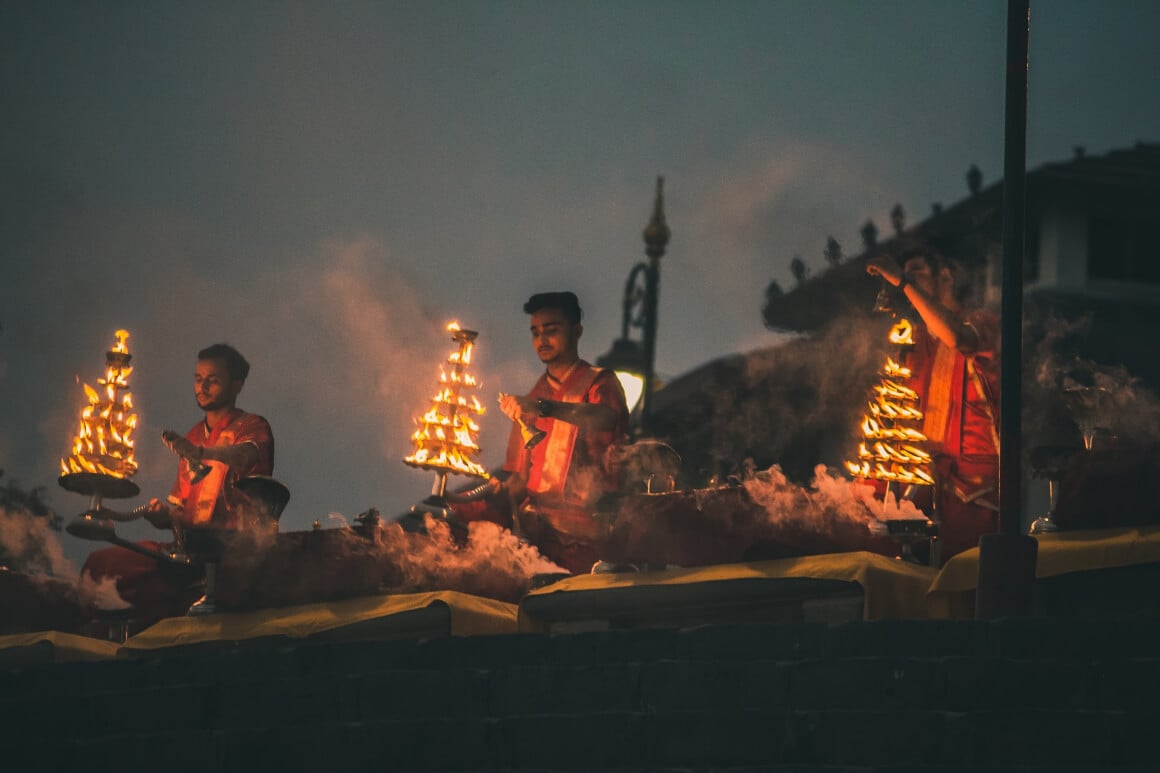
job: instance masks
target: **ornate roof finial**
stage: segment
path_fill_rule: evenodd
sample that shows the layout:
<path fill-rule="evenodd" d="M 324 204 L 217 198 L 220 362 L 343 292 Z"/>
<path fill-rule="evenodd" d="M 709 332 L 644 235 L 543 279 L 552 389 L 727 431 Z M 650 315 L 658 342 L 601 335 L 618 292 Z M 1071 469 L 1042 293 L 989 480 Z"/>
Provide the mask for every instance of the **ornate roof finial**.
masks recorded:
<path fill-rule="evenodd" d="M 982 174 L 977 165 L 972 164 L 967 173 L 967 180 L 969 192 L 973 196 L 978 194 L 982 186 Z"/>
<path fill-rule="evenodd" d="M 670 230 L 666 223 L 663 208 L 663 176 L 657 176 L 656 191 L 654 209 L 652 216 L 643 233 L 643 237 L 646 245 L 646 255 L 651 259 L 656 260 L 663 256 L 671 234 Z"/>

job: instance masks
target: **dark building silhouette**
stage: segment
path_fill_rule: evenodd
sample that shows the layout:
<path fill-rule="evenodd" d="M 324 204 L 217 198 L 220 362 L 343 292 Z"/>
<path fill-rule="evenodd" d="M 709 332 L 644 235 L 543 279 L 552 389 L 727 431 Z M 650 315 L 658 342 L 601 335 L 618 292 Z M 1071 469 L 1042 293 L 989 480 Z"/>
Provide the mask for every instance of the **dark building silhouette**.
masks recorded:
<path fill-rule="evenodd" d="M 882 323 L 871 311 L 881 281 L 865 275 L 865 262 L 873 256 L 896 253 L 913 242 L 927 243 L 962 264 L 975 290 L 971 303 L 997 306 L 1001 295 L 1002 225 L 1002 180 L 982 188 L 980 172 L 971 176 L 980 183 L 974 194 L 946 207 L 935 207 L 927 218 L 885 241 L 869 240 L 862 254 L 851 257 L 768 299 L 761 313 L 768 328 L 804 336 L 769 350 L 722 358 L 671 381 L 657 400 L 658 430 L 686 456 L 695 472 L 722 472 L 748 455 L 760 466 L 777 463 L 793 476 L 808 480 L 816 463 L 839 465 L 860 403 L 850 399 L 876 365 L 862 360 L 873 339 L 850 340 Z M 1045 341 L 1060 349 L 1055 355 L 1093 362 L 1121 371 L 1148 388 L 1160 388 L 1160 360 L 1141 342 L 1160 338 L 1160 258 L 1148 242 L 1160 210 L 1160 145 L 1142 143 L 1100 156 L 1082 154 L 1065 161 L 1044 165 L 1028 173 L 1025 261 L 1025 361 L 1041 355 Z M 1042 375 L 1024 371 L 1025 390 L 1051 389 L 1033 382 Z M 1033 416 L 1027 443 L 1038 442 L 1034 432 L 1051 430 L 1033 423 L 1049 419 Z M 1050 339 L 1050 331 L 1071 326 L 1065 340 Z M 1047 410 L 1038 392 L 1032 396 L 1031 410 Z"/>

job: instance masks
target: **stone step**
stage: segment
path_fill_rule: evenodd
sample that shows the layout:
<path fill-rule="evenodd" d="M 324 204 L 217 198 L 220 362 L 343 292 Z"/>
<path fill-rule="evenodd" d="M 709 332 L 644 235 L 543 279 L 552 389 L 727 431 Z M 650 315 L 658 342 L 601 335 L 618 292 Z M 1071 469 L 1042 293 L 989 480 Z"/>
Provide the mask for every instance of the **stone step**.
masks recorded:
<path fill-rule="evenodd" d="M 150 662 L 134 664 L 153 675 L 149 682 L 130 672 L 125 684 L 110 686 L 106 681 L 8 685 L 0 693 L 0 726 L 21 733 L 43 733 L 59 722 L 68 723 L 81 738 L 136 729 L 125 722 L 135 717 L 147 717 L 153 729 L 262 727 L 267 725 L 478 717 L 494 719 L 540 713 L 598 714 L 621 712 L 724 710 L 740 705 L 782 710 L 923 710 L 965 712 L 1005 709 L 1150 712 L 1160 691 L 1160 657 L 1107 660 L 1024 660 L 956 656 L 933 658 L 882 656 L 800 660 L 663 660 L 572 665 L 523 665 L 492 668 L 395 669 L 335 674 L 317 671 L 263 680 L 232 670 L 184 675 L 170 672 L 171 683 L 159 678 Z"/>
<path fill-rule="evenodd" d="M 108 662 L 31 666 L 0 672 L 0 723 L 5 770 L 137 769 L 208 770 L 288 768 L 429 770 L 836 770 L 1154 770 L 1152 742 L 1160 684 L 1157 620 L 1091 622 L 1031 620 L 841 624 L 709 626 L 684 630 L 623 631 L 562 636 L 518 635 L 421 641 L 286 643 L 164 654 Z"/>
<path fill-rule="evenodd" d="M 558 666 L 659 661 L 749 661 L 828 660 L 872 657 L 950 657 L 1037 660 L 1111 661 L 1156 656 L 1154 642 L 1160 641 L 1160 618 L 1098 621 L 1019 619 L 992 621 L 882 621 L 835 624 L 744 624 L 705 626 L 681 630 L 662 629 L 599 632 L 554 636 L 523 634 L 420 640 L 248 643 L 211 650 L 153 654 L 102 662 L 41 665 L 0 671 L 0 690 L 43 689 L 63 693 L 83 683 L 85 691 L 165 684 L 212 683 L 227 673 L 254 680 L 412 669 L 427 670 L 451 667 L 488 670 L 531 663 L 550 663 Z"/>
<path fill-rule="evenodd" d="M 536 714 L 605 714 L 611 711 L 683 711 L 758 707 L 781 710 L 883 710 L 980 711 L 1008 709 L 1149 711 L 1160 693 L 1160 658 L 1081 663 L 1070 660 L 1017 660 L 957 657 L 953 658 L 852 658 L 779 662 L 714 662 L 695 660 L 557 667 L 539 664 L 486 671 L 460 669 L 387 671 L 240 682 L 227 672 L 207 684 L 163 685 L 87 692 L 79 685 L 67 693 L 8 691 L 0 695 L 0 726 L 21 734 L 47 735 L 58 722 L 68 723 L 78 737 L 101 736 L 143 727 L 125 722 L 142 716 L 154 730 L 256 728 L 270 725 L 403 720 L 427 717 L 475 717 L 498 718 Z"/>
<path fill-rule="evenodd" d="M 738 707 L 729 711 L 537 715 L 496 720 L 461 718 L 289 725 L 221 730 L 140 732 L 76 739 L 60 731 L 55 742 L 16 737 L 5 742 L 5 758 L 17 770 L 94 768 L 187 770 L 260 769 L 364 769 L 369 762 L 391 770 L 558 770 L 758 768 L 774 765 L 851 767 L 870 766 L 917 770 L 1022 768 L 1107 770 L 1154 765 L 1149 728 L 1155 716 L 1112 712 L 1004 711 L 973 713 L 894 711 L 782 711 Z"/>

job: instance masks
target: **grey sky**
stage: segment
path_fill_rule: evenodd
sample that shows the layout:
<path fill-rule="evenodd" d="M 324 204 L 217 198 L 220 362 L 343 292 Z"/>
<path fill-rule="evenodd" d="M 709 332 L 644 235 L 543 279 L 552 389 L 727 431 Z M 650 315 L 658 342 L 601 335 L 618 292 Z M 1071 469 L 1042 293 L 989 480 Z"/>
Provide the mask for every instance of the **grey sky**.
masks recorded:
<path fill-rule="evenodd" d="M 871 216 L 884 231 L 896 201 L 916 219 L 961 197 L 972 162 L 993 182 L 1003 169 L 1004 2 L 759 2 L 17 3 L 0 5 L 0 283 L 0 466 L 27 485 L 47 485 L 62 513 L 81 508 L 79 497 L 56 489 L 55 476 L 83 398 L 75 377 L 93 382 L 117 327 L 131 330 L 143 496 L 165 493 L 174 465 L 157 436 L 164 426 L 184 431 L 198 419 L 191 380 L 196 349 L 221 339 L 237 345 L 255 366 L 239 404 L 271 419 L 277 439 L 276 475 L 294 492 L 283 526 L 300 530 L 333 510 L 350 518 L 371 505 L 394 514 L 428 493 L 432 476 L 402 465 L 414 416 L 426 409 L 439 362 L 452 345 L 441 328 L 453 318 L 480 331 L 476 368 L 488 406 L 497 392 L 525 390 L 538 372 L 519 305 L 534 291 L 573 288 L 587 312 L 582 353 L 595 360 L 619 333 L 622 282 L 641 251 L 656 175 L 664 174 L 672 243 L 662 266 L 658 368 L 673 376 L 717 356 L 777 342 L 760 324 L 761 293 L 771 279 L 791 284 L 788 263 L 798 253 L 818 270 L 828 234 L 856 253 L 859 225 Z M 1160 3 L 1032 2 L 1028 164 L 1068 158 L 1076 144 L 1095 154 L 1160 136 L 1160 56 L 1153 41 Z M 499 462 L 507 424 L 495 409 L 483 417 L 483 462 Z"/>

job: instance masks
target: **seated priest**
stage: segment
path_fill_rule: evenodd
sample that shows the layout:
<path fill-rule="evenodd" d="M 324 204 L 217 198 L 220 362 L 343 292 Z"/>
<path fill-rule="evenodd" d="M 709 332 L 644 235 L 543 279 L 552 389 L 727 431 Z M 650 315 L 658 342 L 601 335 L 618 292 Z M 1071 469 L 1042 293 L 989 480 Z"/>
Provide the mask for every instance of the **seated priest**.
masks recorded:
<path fill-rule="evenodd" d="M 236 349 L 226 344 L 215 344 L 199 352 L 194 375 L 195 399 L 204 416 L 183 436 L 169 429 L 161 433 L 166 446 L 179 457 L 177 478 L 167 500 L 151 499 L 143 514 L 155 527 L 174 530 L 174 545 L 151 541 L 138 544 L 163 556 L 173 551 L 180 552 L 183 532 L 191 528 L 214 528 L 232 530 L 250 526 L 245 495 L 235 487 L 240 478 L 273 473 L 274 443 L 271 428 L 265 418 L 241 410 L 235 405 L 249 372 L 250 365 Z M 164 617 L 183 614 L 201 594 L 198 570 L 116 546 L 92 552 L 81 569 L 95 580 L 114 577 L 119 595 L 136 608 L 137 629 Z"/>
<path fill-rule="evenodd" d="M 523 308 L 530 317 L 532 344 L 546 369 L 526 396 L 500 395 L 501 410 L 513 420 L 504 467 L 506 479 L 492 478 L 492 495 L 485 501 L 455 506 L 455 515 L 462 521 L 494 519 L 524 537 L 546 557 L 573 573 L 588 573 L 601 558 L 608 528 L 594 515 L 602 495 L 619 489 L 615 452 L 627 439 L 629 417 L 623 389 L 612 371 L 594 367 L 579 357 L 577 344 L 582 333 L 582 311 L 574 292 L 550 292 L 533 295 Z"/>

